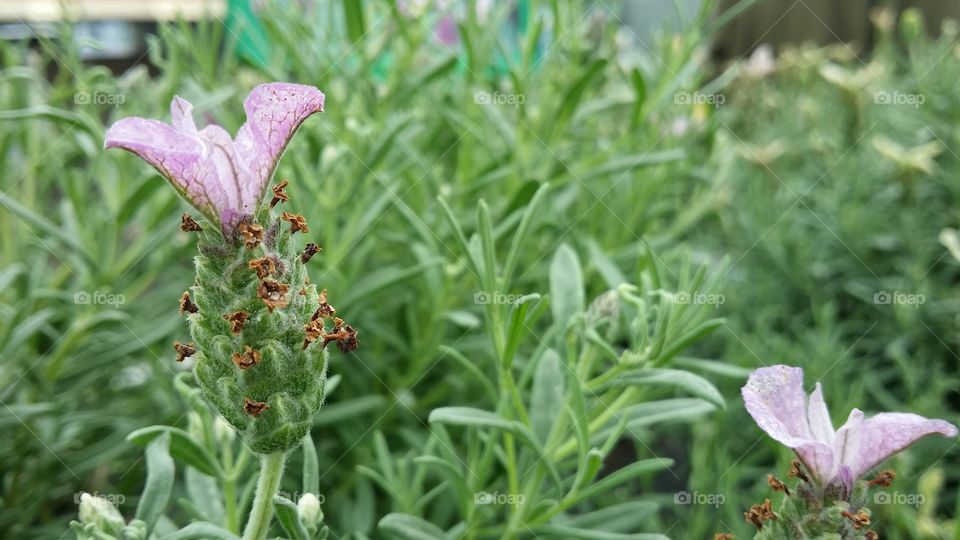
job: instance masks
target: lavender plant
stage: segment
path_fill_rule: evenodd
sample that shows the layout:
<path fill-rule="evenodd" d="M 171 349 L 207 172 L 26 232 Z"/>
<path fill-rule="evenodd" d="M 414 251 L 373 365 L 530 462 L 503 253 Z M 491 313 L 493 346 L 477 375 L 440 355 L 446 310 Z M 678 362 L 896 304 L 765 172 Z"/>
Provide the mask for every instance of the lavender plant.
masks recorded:
<path fill-rule="evenodd" d="M 774 439 L 795 451 L 799 459 L 794 461 L 787 477 L 799 479 L 792 489 L 777 477 L 768 475 L 770 488 L 785 495 L 781 510 L 774 512 L 769 498 L 745 512 L 745 520 L 757 526 L 757 539 L 790 539 L 823 538 L 876 540 L 880 535 L 868 527 L 871 523 L 866 494 L 869 488 L 875 486 L 888 487 L 895 477 L 893 470 L 885 470 L 869 481 L 862 479 L 873 468 L 921 438 L 935 434 L 951 437 L 957 436 L 958 429 L 947 421 L 906 413 L 881 413 L 865 419 L 863 411 L 854 408 L 840 429 L 834 430 L 819 381 L 809 396 L 803 390 L 803 369 L 780 365 L 755 370 L 742 390 L 747 410 L 760 427 Z"/>
<path fill-rule="evenodd" d="M 120 120 L 106 132 L 105 148 L 119 148 L 132 152 L 154 166 L 203 217 L 202 224 L 186 213 L 180 218 L 182 231 L 199 234 L 196 283 L 180 299 L 180 312 L 187 318 L 194 342 L 173 344 L 179 363 L 192 356 L 196 378 L 204 398 L 242 438 L 247 448 L 261 459 L 259 480 L 243 539 L 259 540 L 267 536 L 287 453 L 301 444 L 310 429 L 312 417 L 323 404 L 327 379 L 327 345 L 333 341 L 345 353 L 358 347 L 357 331 L 337 316 L 324 291 L 309 282 L 306 266 L 320 248 L 312 242 L 298 249 L 295 234 L 311 230 L 302 216 L 276 210 L 278 205 L 288 200 L 286 179 L 275 185 L 268 200 L 263 197 L 280 155 L 302 122 L 324 108 L 324 94 L 312 86 L 276 83 L 257 86 L 243 103 L 248 119 L 233 139 L 221 126 L 210 125 L 198 131 L 192 116 L 192 104 L 176 96 L 171 104 L 172 124 L 137 117 Z M 85 538 L 145 538 L 150 535 L 170 492 L 170 473 L 159 484 L 148 482 L 137 519 L 125 526 L 117 511 L 89 498 L 81 502 L 81 521 L 74 527 Z M 287 499 L 277 500 L 284 523 L 297 530 L 295 536 L 304 539 L 307 526 L 318 536 L 320 515 L 315 492 L 301 498 L 303 508 L 293 507 Z M 170 469 L 170 434 L 165 434 L 148 445 L 148 460 L 155 468 Z"/>

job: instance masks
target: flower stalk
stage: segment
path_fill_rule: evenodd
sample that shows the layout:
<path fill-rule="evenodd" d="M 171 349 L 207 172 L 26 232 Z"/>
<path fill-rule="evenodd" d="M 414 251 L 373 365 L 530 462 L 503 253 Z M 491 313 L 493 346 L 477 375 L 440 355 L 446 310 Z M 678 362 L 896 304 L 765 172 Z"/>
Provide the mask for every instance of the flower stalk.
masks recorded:
<path fill-rule="evenodd" d="M 266 538 L 273 515 L 273 498 L 278 492 L 283 473 L 286 457 L 286 452 L 277 452 L 261 456 L 260 475 L 258 481 L 255 497 L 244 533 L 243 540 L 262 540 Z"/>

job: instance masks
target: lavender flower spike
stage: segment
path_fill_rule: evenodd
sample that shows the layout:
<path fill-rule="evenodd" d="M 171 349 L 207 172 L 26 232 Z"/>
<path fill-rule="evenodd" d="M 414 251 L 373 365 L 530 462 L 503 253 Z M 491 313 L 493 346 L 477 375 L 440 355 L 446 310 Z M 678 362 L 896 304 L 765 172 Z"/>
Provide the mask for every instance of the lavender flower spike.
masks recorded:
<path fill-rule="evenodd" d="M 219 224 L 224 235 L 230 240 L 238 225 L 255 213 L 277 163 L 287 144 L 303 121 L 312 114 L 323 111 L 324 94 L 312 86 L 283 83 L 268 83 L 255 87 L 243 104 L 248 119 L 234 139 L 220 126 L 212 124 L 198 131 L 192 116 L 192 104 L 179 97 L 174 97 L 171 106 L 172 124 L 167 124 L 156 120 L 133 117 L 120 120 L 107 130 L 104 148 L 120 148 L 134 153 L 155 167 L 190 203 L 215 224 Z"/>
<path fill-rule="evenodd" d="M 844 425 L 834 431 L 819 382 L 808 398 L 803 389 L 803 369 L 782 365 L 776 365 L 755 370 L 742 390 L 746 408 L 759 426 L 775 440 L 794 450 L 821 487 L 833 483 L 847 488 L 872 468 L 924 436 L 935 434 L 952 437 L 957 435 L 958 429 L 949 422 L 906 413 L 881 413 L 866 419 L 859 409 L 853 409 Z"/>

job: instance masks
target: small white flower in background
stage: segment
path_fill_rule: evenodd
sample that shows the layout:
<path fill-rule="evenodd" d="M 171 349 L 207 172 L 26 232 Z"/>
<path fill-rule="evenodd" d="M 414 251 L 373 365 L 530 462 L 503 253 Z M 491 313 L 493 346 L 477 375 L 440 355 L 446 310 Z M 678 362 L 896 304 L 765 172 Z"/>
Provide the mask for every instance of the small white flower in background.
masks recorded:
<path fill-rule="evenodd" d="M 763 144 L 754 145 L 743 143 L 736 145 L 736 151 L 743 159 L 765 167 L 770 165 L 780 157 L 786 153 L 789 148 L 786 142 L 779 139 Z"/>
<path fill-rule="evenodd" d="M 110 501 L 103 497 L 94 496 L 88 493 L 82 493 L 80 496 L 79 511 L 79 519 L 82 524 L 92 524 L 100 531 L 117 536 L 120 534 L 125 525 L 123 517 L 117 509 Z"/>
<path fill-rule="evenodd" d="M 945 228 L 940 231 L 939 238 L 940 243 L 946 247 L 951 255 L 958 261 L 960 261 L 960 235 L 956 229 L 949 228 Z"/>
<path fill-rule="evenodd" d="M 937 170 L 935 159 L 943 150 L 943 146 L 937 141 L 933 141 L 913 147 L 908 148 L 883 136 L 876 136 L 871 139 L 872 146 L 885 158 L 895 163 L 901 168 L 908 171 L 917 171 L 932 176 Z"/>
<path fill-rule="evenodd" d="M 863 90 L 869 83 L 883 75 L 884 68 L 878 64 L 871 64 L 865 67 L 855 70 L 847 69 L 834 62 L 828 62 L 819 67 L 820 74 L 826 81 L 843 90 L 853 94 L 857 94 Z"/>
<path fill-rule="evenodd" d="M 323 522 L 324 516 L 321 507 L 321 503 L 317 496 L 311 493 L 306 493 L 300 497 L 297 503 L 299 514 L 306 527 L 317 527 Z"/>
<path fill-rule="evenodd" d="M 763 44 L 756 48 L 747 62 L 743 64 L 743 73 L 750 77 L 759 79 L 768 76 L 776 70 L 776 63 L 773 48 L 767 44 Z"/>

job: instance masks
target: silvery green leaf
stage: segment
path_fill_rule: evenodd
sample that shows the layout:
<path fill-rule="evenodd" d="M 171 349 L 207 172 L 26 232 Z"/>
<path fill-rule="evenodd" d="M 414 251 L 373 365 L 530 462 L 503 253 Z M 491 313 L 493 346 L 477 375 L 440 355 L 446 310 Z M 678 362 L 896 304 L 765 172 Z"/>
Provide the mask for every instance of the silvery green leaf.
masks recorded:
<path fill-rule="evenodd" d="M 159 518 L 164 512 L 170 497 L 174 481 L 175 467 L 174 462 L 169 452 L 171 436 L 169 433 L 164 433 L 149 443 L 146 450 L 147 478 L 145 487 L 136 510 L 136 518 L 145 522 L 148 533 L 152 531 L 154 526 Z"/>
<path fill-rule="evenodd" d="M 565 392 L 565 374 L 561 359 L 552 349 L 547 349 L 539 361 L 534 377 L 532 389 L 530 410 L 531 422 L 534 433 L 542 444 L 546 443 L 556 419 L 562 410 Z"/>
<path fill-rule="evenodd" d="M 571 318 L 585 310 L 585 297 L 583 287 L 583 278 L 579 260 L 574 250 L 568 244 L 562 244 L 555 253 L 550 268 L 550 284 L 551 304 L 555 324 L 565 326 Z"/>
<path fill-rule="evenodd" d="M 274 510 L 279 522 L 292 540 L 308 540 L 309 536 L 307 531 L 300 519 L 298 509 L 296 504 L 285 497 L 277 495 L 273 497 L 274 505 Z"/>
<path fill-rule="evenodd" d="M 383 517 L 378 524 L 378 528 L 388 534 L 393 538 L 400 540 L 445 540 L 445 535 L 444 531 L 432 524 L 418 517 L 407 514 L 397 513 L 390 513 Z"/>

